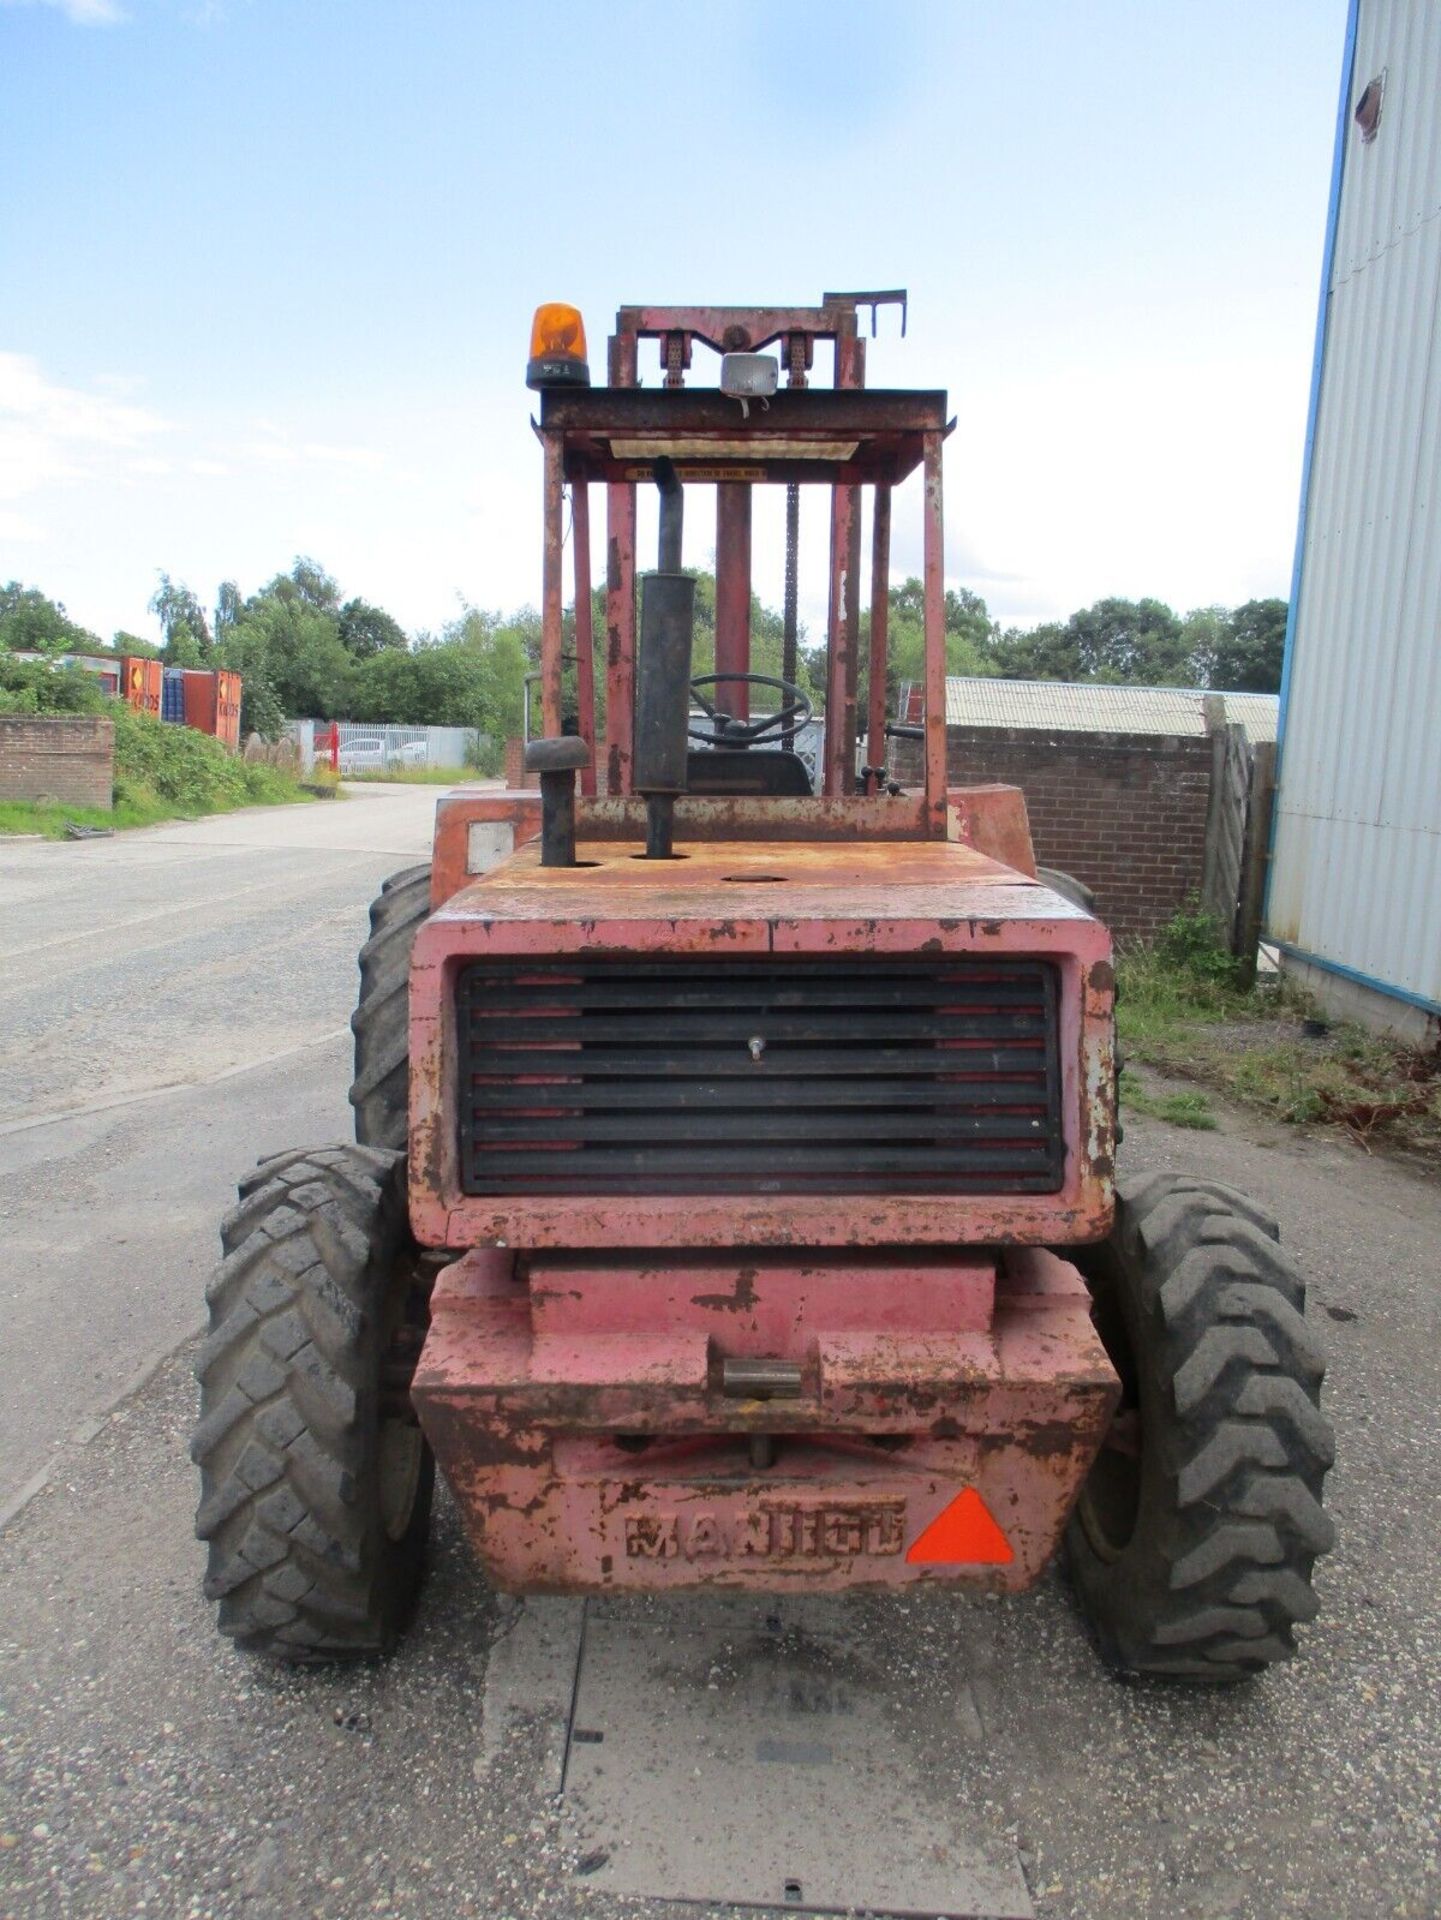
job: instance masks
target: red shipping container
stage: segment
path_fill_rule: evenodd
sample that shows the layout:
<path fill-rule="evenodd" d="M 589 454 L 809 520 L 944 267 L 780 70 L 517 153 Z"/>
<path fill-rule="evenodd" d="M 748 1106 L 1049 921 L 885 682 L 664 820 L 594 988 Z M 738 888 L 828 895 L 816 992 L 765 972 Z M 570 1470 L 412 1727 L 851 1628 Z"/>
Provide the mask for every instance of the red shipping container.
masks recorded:
<path fill-rule="evenodd" d="M 184 716 L 186 726 L 214 735 L 233 750 L 239 747 L 242 677 L 233 671 L 223 670 L 186 670 L 184 678 Z"/>
<path fill-rule="evenodd" d="M 121 656 L 121 694 L 127 704 L 138 711 L 148 712 L 159 718 L 162 710 L 163 668 L 161 661 L 133 656 Z"/>

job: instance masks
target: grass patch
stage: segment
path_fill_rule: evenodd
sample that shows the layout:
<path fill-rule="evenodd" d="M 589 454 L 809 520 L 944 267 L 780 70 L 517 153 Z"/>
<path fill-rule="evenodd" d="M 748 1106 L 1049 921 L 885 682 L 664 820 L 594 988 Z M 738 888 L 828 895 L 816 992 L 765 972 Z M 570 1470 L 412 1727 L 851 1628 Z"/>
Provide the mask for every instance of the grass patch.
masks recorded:
<path fill-rule="evenodd" d="M 1311 1000 L 1283 977 L 1243 987 L 1234 961 L 1220 947 L 1203 915 L 1179 915 L 1152 945 L 1123 954 L 1118 961 L 1118 1029 L 1125 1057 L 1208 1087 L 1285 1123 L 1339 1127 L 1361 1144 L 1400 1147 L 1441 1159 L 1441 1050 L 1423 1051 L 1344 1022 L 1307 1032 L 1317 1013 Z M 1206 1118 L 1184 1119 L 1166 1108 L 1193 1096 L 1154 1097 L 1126 1079 L 1121 1097 L 1136 1111 L 1155 1113 L 1180 1125 L 1207 1125 Z"/>
<path fill-rule="evenodd" d="M 0 832 L 62 838 L 68 823 L 120 829 L 151 825 L 178 818 L 194 818 L 247 806 L 293 803 L 307 798 L 295 776 L 281 768 L 245 761 L 210 736 L 139 713 L 96 694 L 100 710 L 115 723 L 113 811 L 11 802 L 0 806 Z"/>
<path fill-rule="evenodd" d="M 346 783 L 383 783 L 430 784 L 451 786 L 475 781 L 484 777 L 475 767 L 398 766 L 386 771 L 341 772 L 340 779 Z"/>
<path fill-rule="evenodd" d="M 158 803 L 148 806 L 126 801 L 110 810 L 32 803 L 0 803 L 0 835 L 37 835 L 50 839 L 63 839 L 70 824 L 117 829 L 154 825 L 175 816 Z"/>
<path fill-rule="evenodd" d="M 1160 1119 L 1178 1127 L 1194 1130 L 1215 1130 L 1218 1124 L 1206 1094 L 1198 1090 L 1164 1095 L 1152 1094 L 1129 1074 L 1123 1074 L 1120 1083 L 1120 1100 L 1123 1109 Z"/>

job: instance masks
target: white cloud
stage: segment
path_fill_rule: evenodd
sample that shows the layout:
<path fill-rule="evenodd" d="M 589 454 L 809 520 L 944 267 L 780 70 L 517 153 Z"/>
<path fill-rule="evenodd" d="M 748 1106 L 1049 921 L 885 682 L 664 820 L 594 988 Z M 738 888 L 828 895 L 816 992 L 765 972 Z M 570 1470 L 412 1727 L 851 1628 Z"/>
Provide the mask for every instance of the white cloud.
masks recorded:
<path fill-rule="evenodd" d="M 12 6 L 42 4 L 62 13 L 72 24 L 90 26 L 97 25 L 104 26 L 120 24 L 129 17 L 116 0 L 0 0 L 0 5 Z"/>
<path fill-rule="evenodd" d="M 0 539 L 16 543 L 34 543 L 44 539 L 44 530 L 35 522 L 23 514 L 0 508 Z"/>
<path fill-rule="evenodd" d="M 85 479 L 107 464 L 144 446 L 151 437 L 166 430 L 167 423 L 149 410 L 114 398 L 50 382 L 33 356 L 0 351 L 0 500 L 18 501 L 53 483 Z"/>
<path fill-rule="evenodd" d="M 293 467 L 307 465 L 356 469 L 373 472 L 384 465 L 383 455 L 373 449 L 361 446 L 292 440 L 284 429 L 270 421 L 261 420 L 253 423 L 258 437 L 239 444 L 233 451 L 243 460 L 274 467 Z"/>

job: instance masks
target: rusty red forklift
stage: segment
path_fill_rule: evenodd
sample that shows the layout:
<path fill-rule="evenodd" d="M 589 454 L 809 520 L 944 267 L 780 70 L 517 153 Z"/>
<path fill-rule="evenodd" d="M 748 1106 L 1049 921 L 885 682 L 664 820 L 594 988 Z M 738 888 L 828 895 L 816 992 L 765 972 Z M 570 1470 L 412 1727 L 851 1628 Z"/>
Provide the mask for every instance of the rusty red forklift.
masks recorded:
<path fill-rule="evenodd" d="M 261 1161 L 224 1224 L 199 1372 L 199 1520 L 222 1633 L 288 1662 L 376 1654 L 392 1646 L 417 1597 L 437 1461 L 491 1583 L 516 1594 L 731 1587 L 792 1592 L 921 1584 L 1013 1593 L 1036 1583 L 1060 1547 L 1103 1660 L 1128 1673 L 1235 1682 L 1291 1654 L 1332 1529 L 1320 1501 L 1332 1449 L 1302 1279 L 1265 1211 L 1227 1186 L 1163 1173 L 1117 1183 L 1112 943 L 1077 888 L 1038 876 L 1021 792 L 949 784 L 946 765 L 942 453 L 950 426 L 943 392 L 866 389 L 860 311 L 901 296 L 827 294 L 817 308 L 621 308 L 603 386 L 591 384 L 581 315 L 557 304 L 537 312 L 529 369 L 543 459 L 542 735 L 527 749 L 533 792 L 456 792 L 439 802 L 432 864 L 395 875 L 373 906 L 354 1027 L 356 1141 Z M 915 477 L 924 533 L 924 722 L 915 730 L 886 724 L 892 493 Z M 808 484 L 830 489 L 829 596 L 819 779 L 794 750 L 813 703 L 797 660 L 796 504 Z M 751 671 L 751 512 L 758 485 L 787 489 L 786 647 L 779 677 Z M 715 672 L 697 675 L 683 502 L 692 486 L 716 487 Z M 608 522 L 603 731 L 597 731 L 588 511 L 592 485 L 604 487 Z M 872 492 L 866 714 L 859 713 L 862 502 Z M 638 490 L 659 495 L 658 565 L 637 577 Z M 566 496 L 574 564 L 573 679 L 563 649 Z M 893 778 L 897 735 L 910 731 L 918 782 Z M 641 347 L 655 342 L 662 383 L 641 385 Z M 687 380 L 699 348 L 716 384 Z M 834 379 L 813 383 L 818 345 Z"/>

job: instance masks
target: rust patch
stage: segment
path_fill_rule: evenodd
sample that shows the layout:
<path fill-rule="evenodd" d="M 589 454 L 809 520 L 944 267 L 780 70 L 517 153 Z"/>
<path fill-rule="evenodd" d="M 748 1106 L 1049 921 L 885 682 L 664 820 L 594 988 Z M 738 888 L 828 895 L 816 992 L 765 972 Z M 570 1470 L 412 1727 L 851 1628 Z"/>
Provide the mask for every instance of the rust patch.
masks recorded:
<path fill-rule="evenodd" d="M 739 1270 L 734 1289 L 727 1293 L 704 1294 L 692 1296 L 693 1305 L 703 1308 L 731 1312 L 745 1311 L 754 1308 L 757 1302 L 756 1280 L 757 1272 L 753 1266 Z"/>

